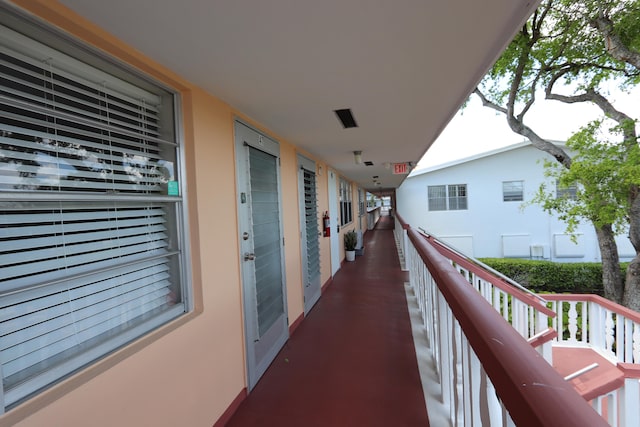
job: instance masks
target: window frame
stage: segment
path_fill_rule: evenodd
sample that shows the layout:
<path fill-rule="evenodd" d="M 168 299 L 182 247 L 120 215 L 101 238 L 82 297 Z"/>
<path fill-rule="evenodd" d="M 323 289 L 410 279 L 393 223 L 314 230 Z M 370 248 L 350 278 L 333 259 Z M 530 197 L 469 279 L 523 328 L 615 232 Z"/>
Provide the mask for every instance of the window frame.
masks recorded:
<path fill-rule="evenodd" d="M 352 190 L 352 186 L 350 182 L 341 177 L 339 182 L 340 222 L 340 226 L 342 227 L 353 222 Z"/>
<path fill-rule="evenodd" d="M 365 203 L 366 197 L 365 199 L 365 194 L 363 189 L 359 188 L 358 191 L 358 200 L 359 216 L 362 216 L 366 214 Z"/>
<path fill-rule="evenodd" d="M 502 181 L 502 188 L 503 202 L 513 202 L 524 201 L 524 180 L 511 180 L 509 181 Z M 519 183 L 519 190 L 517 189 L 518 185 Z M 511 188 L 508 187 L 511 186 Z"/>
<path fill-rule="evenodd" d="M 556 199 L 565 198 L 569 200 L 577 200 L 577 194 L 578 188 L 576 184 L 572 184 L 567 188 L 559 188 L 559 180 L 555 180 L 555 184 L 556 196 L 555 194 Z"/>
<path fill-rule="evenodd" d="M 167 297 L 169 309 L 153 314 L 149 313 L 149 319 L 138 321 L 128 329 L 115 328 L 113 336 L 96 335 L 96 345 L 86 349 L 79 349 L 54 366 L 38 371 L 33 385 L 5 388 L 0 381 L 0 414 L 32 398 L 68 377 L 82 372 L 114 352 L 146 338 L 160 327 L 192 312 L 194 307 L 189 250 L 190 246 L 186 192 L 187 187 L 183 137 L 181 117 L 182 111 L 179 92 L 150 76 L 136 70 L 130 65 L 62 32 L 46 23 L 25 17 L 23 13 L 5 5 L 0 5 L 0 26 L 31 40 L 25 49 L 33 49 L 36 53 L 43 47 L 59 53 L 59 58 L 72 58 L 70 66 L 82 65 L 78 72 L 105 80 L 116 85 L 128 86 L 127 90 L 157 93 L 166 101 L 170 103 L 170 107 L 162 106 L 163 123 L 171 129 L 170 161 L 173 166 L 173 178 L 168 179 L 176 182 L 178 193 L 159 195 L 144 193 L 118 194 L 118 192 L 80 191 L 44 189 L 43 185 L 34 189 L 0 190 L 0 202 L 6 206 L 0 213 L 0 220 L 9 204 L 22 204 L 31 206 L 25 210 L 59 203 L 61 213 L 70 206 L 85 203 L 95 206 L 113 204 L 115 210 L 135 204 L 164 206 L 168 223 L 166 231 L 171 249 L 169 254 L 152 256 L 165 263 L 175 284 L 171 287 L 180 295 L 174 307 L 172 297 Z M 45 289 L 53 286 L 46 281 L 36 286 L 29 286 L 0 294 L 0 307 L 21 300 L 16 295 L 42 295 Z M 80 276 L 113 274 L 109 280 L 121 276 L 119 264 L 114 260 L 112 266 L 94 269 Z M 78 280 L 79 275 L 63 276 L 53 281 L 54 285 Z M 61 151 L 61 139 L 55 138 L 50 145 Z M 46 105 L 38 109 L 45 115 L 56 116 L 55 110 L 47 112 Z M 54 69 L 51 73 L 68 73 L 64 65 Z M 11 103 L 20 104 L 9 98 L 5 105 L 12 109 Z M 126 168 L 124 161 L 128 156 L 122 155 L 118 161 Z M 109 146 L 110 153 L 125 151 Z M 39 363 L 46 364 L 51 358 L 44 356 Z M 81 119 L 73 129 L 77 130 L 84 124 Z M 58 162 L 58 176 L 65 176 Z M 79 119 L 69 114 L 69 123 Z M 24 116 L 16 116 L 27 124 L 28 119 Z M 24 54 L 25 50 L 14 48 L 18 54 Z M 0 365 L 0 375 L 4 381 L 3 370 Z M 11 89 L 11 83 L 2 86 Z M 100 149 L 99 142 L 95 142 L 96 147 Z M 147 139 L 140 134 L 141 141 Z M 14 58 L 11 53 L 6 58 Z"/>
<path fill-rule="evenodd" d="M 429 185 L 427 188 L 427 197 L 428 201 L 427 206 L 429 212 L 448 211 L 468 210 L 468 188 L 467 184 L 441 184 L 439 185 Z"/>

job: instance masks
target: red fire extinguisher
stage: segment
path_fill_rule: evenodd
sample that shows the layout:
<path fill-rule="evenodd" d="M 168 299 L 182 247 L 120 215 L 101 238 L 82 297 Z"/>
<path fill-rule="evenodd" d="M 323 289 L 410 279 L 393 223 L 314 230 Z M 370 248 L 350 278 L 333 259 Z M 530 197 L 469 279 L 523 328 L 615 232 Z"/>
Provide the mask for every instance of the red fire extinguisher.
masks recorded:
<path fill-rule="evenodd" d="M 330 235 L 330 221 L 328 213 L 328 211 L 325 211 L 323 215 L 323 224 L 324 234 L 323 232 L 324 237 L 329 237 Z"/>

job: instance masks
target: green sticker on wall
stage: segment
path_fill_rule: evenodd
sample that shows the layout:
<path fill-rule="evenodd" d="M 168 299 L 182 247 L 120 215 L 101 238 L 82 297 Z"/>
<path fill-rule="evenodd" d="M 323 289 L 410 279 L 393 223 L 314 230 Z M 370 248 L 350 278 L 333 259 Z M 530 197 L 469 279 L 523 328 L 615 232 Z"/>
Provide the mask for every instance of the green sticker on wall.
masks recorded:
<path fill-rule="evenodd" d="M 179 190 L 178 181 L 168 181 L 168 195 L 171 196 L 179 196 Z"/>

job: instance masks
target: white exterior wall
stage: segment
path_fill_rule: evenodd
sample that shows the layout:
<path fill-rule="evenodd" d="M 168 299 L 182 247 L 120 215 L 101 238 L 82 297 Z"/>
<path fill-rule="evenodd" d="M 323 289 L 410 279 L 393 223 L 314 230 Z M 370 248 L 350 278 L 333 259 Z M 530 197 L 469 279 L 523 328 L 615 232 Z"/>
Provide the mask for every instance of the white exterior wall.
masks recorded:
<path fill-rule="evenodd" d="M 465 253 L 476 258 L 489 257 L 510 257 L 544 259 L 562 262 L 589 262 L 600 261 L 598 245 L 592 225 L 585 220 L 577 229 L 579 236 L 577 246 L 569 240 L 564 223 L 543 211 L 538 205 L 523 206 L 534 194 L 545 179 L 542 159 L 551 157 L 526 143 L 520 143 L 509 147 L 428 169 L 417 175 L 408 177 L 397 191 L 397 209 L 402 218 L 414 228 L 420 227 Z M 428 211 L 428 186 L 466 184 L 468 210 Z M 523 181 L 524 191 L 524 202 L 517 201 L 503 202 L 502 181 Z M 626 236 L 619 236 L 618 241 L 621 260 L 629 260 L 634 252 Z M 531 246 L 542 246 L 542 257 L 531 256 Z M 555 184 L 549 180 L 548 188 L 555 190 Z"/>

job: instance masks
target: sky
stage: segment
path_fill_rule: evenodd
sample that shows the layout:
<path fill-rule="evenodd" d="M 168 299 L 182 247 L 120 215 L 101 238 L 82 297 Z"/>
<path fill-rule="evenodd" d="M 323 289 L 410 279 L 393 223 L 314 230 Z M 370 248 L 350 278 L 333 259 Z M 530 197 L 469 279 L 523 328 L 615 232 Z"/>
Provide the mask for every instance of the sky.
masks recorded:
<path fill-rule="evenodd" d="M 525 141 L 523 137 L 511 131 L 504 115 L 482 105 L 477 95 L 472 95 L 465 109 L 457 113 L 419 162 L 416 169 L 426 168 L 520 142 Z M 595 106 L 582 103 L 569 105 L 556 101 L 545 101 L 539 100 L 540 104 L 532 108 L 525 117 L 525 123 L 543 138 L 555 140 L 565 140 L 574 132 L 591 120 L 602 116 L 601 110 Z M 635 118 L 640 118 L 640 88 L 636 88 L 631 94 L 624 94 L 618 91 L 612 90 L 611 95 L 615 107 Z"/>

